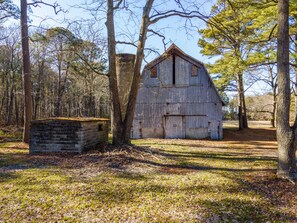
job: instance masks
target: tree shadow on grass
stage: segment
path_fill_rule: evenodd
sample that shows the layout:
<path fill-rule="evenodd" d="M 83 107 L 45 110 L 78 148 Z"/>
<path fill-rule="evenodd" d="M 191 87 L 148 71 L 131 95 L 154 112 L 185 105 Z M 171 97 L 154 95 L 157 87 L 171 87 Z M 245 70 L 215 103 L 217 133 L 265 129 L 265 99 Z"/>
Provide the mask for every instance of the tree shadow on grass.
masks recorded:
<path fill-rule="evenodd" d="M 176 143 L 176 142 L 170 144 L 166 143 L 158 143 L 158 148 L 162 149 L 162 147 L 174 147 L 171 149 L 182 149 L 186 150 L 190 149 L 193 150 L 195 149 L 200 150 L 198 149 L 207 150 L 219 150 L 229 152 L 230 150 L 243 151 L 249 151 L 257 149 L 260 150 L 267 150 L 276 151 L 277 148 L 276 143 L 274 144 L 269 141 L 262 142 L 256 141 L 248 141 L 250 142 L 242 141 L 231 141 L 226 144 L 220 142 L 217 144 L 210 143 L 206 144 L 204 140 L 203 143 L 200 144 L 198 140 L 196 144 L 195 143 L 189 144 L 190 143 L 185 144 L 182 139 L 180 143 Z M 150 146 L 154 147 L 154 143 L 148 144 L 150 143 L 145 143 L 146 146 Z"/>
<path fill-rule="evenodd" d="M 109 148 L 108 152 L 92 151 L 77 155 L 73 154 L 36 154 L 32 155 L 15 153 L 17 154 L 8 154 L 6 155 L 0 154 L 0 158 L 5 162 L 1 166 L 6 169 L 15 170 L 30 168 L 41 168 L 53 166 L 66 169 L 70 168 L 83 168 L 96 165 L 114 169 L 120 169 L 124 170 L 127 166 L 138 163 L 145 164 L 152 166 L 159 167 L 194 170 L 219 170 L 236 172 L 237 171 L 257 171 L 257 169 L 245 168 L 232 168 L 216 167 L 209 165 L 199 165 L 194 163 L 190 163 L 184 160 L 188 158 L 202 160 L 208 160 L 211 164 L 211 160 L 220 161 L 230 161 L 239 165 L 242 162 L 263 162 L 270 161 L 275 162 L 277 158 L 273 157 L 257 156 L 243 157 L 249 154 L 238 154 L 234 153 L 230 154 L 226 153 L 211 153 L 198 151 L 196 152 L 183 152 L 158 149 L 147 147 L 132 146 L 125 148 Z"/>
<path fill-rule="evenodd" d="M 144 205 L 139 197 L 150 200 L 146 206 L 154 205 L 154 202 L 161 202 L 169 207 L 178 209 L 179 206 L 189 205 L 202 207 L 205 211 L 205 222 L 233 222 L 234 219 L 238 222 L 266 222 L 271 219 L 276 219 L 280 220 L 289 219 L 294 219 L 294 217 L 280 211 L 276 212 L 268 208 L 261 202 L 255 202 L 253 198 L 248 200 L 237 198 L 244 193 L 240 185 L 227 186 L 225 185 L 203 185 L 198 182 L 182 188 L 178 188 L 175 184 L 160 184 L 155 181 L 150 181 L 145 177 L 119 173 L 111 177 L 107 183 L 101 182 L 94 185 L 87 185 L 82 189 L 78 188 L 74 195 L 78 197 L 83 197 L 94 205 L 106 204 L 109 208 L 118 207 L 119 211 L 125 203 L 125 210 L 129 210 L 130 206 Z M 51 187 L 38 192 L 40 193 L 59 194 L 58 189 Z M 213 198 L 212 194 L 217 192 L 232 195 L 230 198 Z M 35 182 L 28 181 L 25 187 L 30 188 Z M 195 200 L 187 201 L 187 196 L 194 196 Z M 175 200 L 174 194 L 178 194 L 183 198 Z M 153 210 L 153 206 L 147 209 Z M 112 181 L 113 177 L 118 179 Z M 33 190 L 38 190 L 35 186 Z M 164 211 L 169 211 L 168 208 Z M 137 183 L 134 182 L 136 179 Z"/>
<path fill-rule="evenodd" d="M 277 160 L 277 157 L 253 155 L 253 153 L 251 152 L 242 152 L 238 153 L 230 152 L 223 152 L 225 153 L 219 152 L 204 152 L 200 151 L 194 152 L 187 152 L 181 151 L 165 150 L 159 149 L 161 155 L 172 157 L 187 158 L 193 158 L 214 159 L 223 160 L 244 161 L 268 161 Z"/>
<path fill-rule="evenodd" d="M 241 169 L 235 168 L 215 167 L 214 166 L 206 165 L 200 165 L 188 163 L 186 162 L 182 164 L 167 164 L 155 162 L 147 160 L 140 159 L 130 158 L 131 161 L 135 163 L 142 163 L 147 164 L 158 167 L 162 167 L 172 169 L 182 169 L 196 171 L 206 170 L 204 171 L 211 170 L 221 171 L 240 172 L 246 172 L 265 171 L 275 171 L 275 168 L 259 168 L 255 169 L 247 168 L 239 168 Z M 238 159 L 235 159 L 235 161 L 238 161 Z"/>
<path fill-rule="evenodd" d="M 297 220 L 295 215 L 286 212 L 272 207 L 280 205 L 277 201 L 278 195 L 274 195 L 275 188 L 271 187 L 262 191 L 258 189 L 272 181 L 248 183 L 240 178 L 249 173 L 254 175 L 260 172 L 271 173 L 275 172 L 275 168 L 265 168 L 251 169 L 244 166 L 245 162 L 261 161 L 265 162 L 270 161 L 275 162 L 275 158 L 265 157 L 238 157 L 236 153 L 232 154 L 216 153 L 211 154 L 202 152 L 182 152 L 166 150 L 161 150 L 148 147 L 142 147 L 130 146 L 132 147 L 114 149 L 113 147 L 107 148 L 105 152 L 91 151 L 80 155 L 66 154 L 48 154 L 30 155 L 22 154 L 27 164 L 31 164 L 30 168 L 57 167 L 64 170 L 58 174 L 64 175 L 68 169 L 80 169 L 103 165 L 106 170 L 113 170 L 113 174 L 109 178 L 109 182 L 105 183 L 104 179 L 98 178 L 98 183 L 94 185 L 89 185 L 85 182 L 85 188 L 81 191 L 79 189 L 72 196 L 81 196 L 85 199 L 94 203 L 99 201 L 112 207 L 123 204 L 128 206 L 135 201 L 136 205 L 142 205 L 140 197 L 146 198 L 147 194 L 151 196 L 148 198 L 154 201 L 146 205 L 152 205 L 161 197 L 166 204 L 167 201 L 169 209 L 174 204 L 176 208 L 185 206 L 185 202 L 190 195 L 196 198 L 192 201 L 186 202 L 189 205 L 202 207 L 206 213 L 205 222 L 265 222 L 270 221 L 289 222 L 293 222 Z M 175 175 L 184 175 L 188 173 L 198 173 L 199 171 L 208 172 L 222 175 L 236 182 L 234 186 L 218 185 L 201 185 L 199 181 L 194 185 L 190 185 L 180 189 L 173 184 L 165 185 L 160 184 L 155 180 L 149 182 L 151 177 L 162 175 L 166 175 L 166 177 L 175 177 Z M 51 186 L 53 180 L 49 180 L 48 188 L 36 188 L 32 186 L 37 182 L 29 181 L 20 181 L 30 190 L 40 193 L 59 194 L 59 189 Z M 145 167 L 154 167 L 154 176 L 143 174 L 125 172 L 128 167 L 132 165 L 134 166 L 138 164 L 144 164 Z M 211 163 L 216 160 L 237 162 L 242 168 L 233 168 L 212 166 Z M 19 176 L 12 172 L 8 171 L 0 174 L 1 182 L 9 181 Z M 197 159 L 204 159 L 209 160 L 209 165 L 192 163 L 186 162 L 182 163 L 186 158 Z M 251 198 L 247 199 L 238 197 L 233 195 L 239 193 L 247 194 L 252 193 Z M 226 193 L 226 196 L 231 196 L 221 199 L 216 199 L 213 193 Z M 8 163 L 8 168 L 13 171 L 20 170 L 21 165 L 17 166 Z M 183 199 L 179 200 L 174 200 L 172 193 L 183 194 Z M 255 202 L 255 193 L 265 198 L 264 201 Z M 79 182 L 79 178 L 70 181 L 65 180 L 64 184 L 69 184 Z M 200 199 L 201 193 L 209 194 L 207 198 Z M 49 174 L 56 174 L 50 171 Z M 267 192 L 271 189 L 271 193 Z"/>
<path fill-rule="evenodd" d="M 0 183 L 3 182 L 12 180 L 18 177 L 17 176 L 15 173 L 8 172 L 5 172 L 0 170 Z"/>
<path fill-rule="evenodd" d="M 268 171 L 248 172 L 244 175 L 231 174 L 227 172 L 216 172 L 219 174 L 237 183 L 240 187 L 246 194 L 253 193 L 262 198 L 263 202 L 263 206 L 267 206 L 264 210 L 266 215 L 269 222 L 297 222 L 297 216 L 296 212 L 297 204 L 297 193 L 296 195 L 297 185 L 294 185 L 287 180 L 279 179 L 276 176 L 276 170 L 274 171 Z M 257 218 L 255 218 L 253 212 L 250 218 L 254 222 L 267 222 Z M 248 220 L 245 222 L 253 222 Z M 258 211 L 254 212 L 258 214 Z"/>
<path fill-rule="evenodd" d="M 254 201 L 250 200 L 225 198 L 219 202 L 208 200 L 203 202 L 203 206 L 209 207 L 209 211 L 211 214 L 207 218 L 206 222 L 296 222 L 297 219 L 295 215 L 284 212 L 275 208 L 272 208 L 268 205 L 263 202 L 259 202 L 258 204 Z"/>
<path fill-rule="evenodd" d="M 135 181 L 139 181 L 146 180 L 149 178 L 143 175 L 144 174 L 131 173 L 127 172 L 123 172 L 123 173 L 116 174 L 115 177 L 119 179 L 130 180 Z"/>

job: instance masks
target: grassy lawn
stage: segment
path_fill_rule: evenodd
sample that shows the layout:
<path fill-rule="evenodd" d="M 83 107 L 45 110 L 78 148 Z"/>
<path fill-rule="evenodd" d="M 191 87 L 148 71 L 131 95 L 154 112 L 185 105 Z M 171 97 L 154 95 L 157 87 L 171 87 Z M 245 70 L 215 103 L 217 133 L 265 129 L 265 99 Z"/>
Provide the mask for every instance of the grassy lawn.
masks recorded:
<path fill-rule="evenodd" d="M 276 159 L 276 151 L 275 130 L 263 125 L 252 125 L 250 129 L 239 132 L 234 129 L 233 123 L 229 123 L 224 132 L 224 140 L 220 141 L 200 140 L 180 140 L 148 139 L 132 141 L 135 146 L 123 148 L 114 148 L 107 146 L 100 151 L 92 151 L 79 155 L 60 154 L 34 155 L 29 155 L 27 146 L 18 142 L 0 142 L 0 222 L 297 222 L 297 186 L 289 182 L 275 179 Z"/>
<path fill-rule="evenodd" d="M 9 142 L 16 142 L 21 140 L 22 138 L 22 133 L 20 128 L 12 127 L 10 128 L 0 128 L 0 143 Z"/>

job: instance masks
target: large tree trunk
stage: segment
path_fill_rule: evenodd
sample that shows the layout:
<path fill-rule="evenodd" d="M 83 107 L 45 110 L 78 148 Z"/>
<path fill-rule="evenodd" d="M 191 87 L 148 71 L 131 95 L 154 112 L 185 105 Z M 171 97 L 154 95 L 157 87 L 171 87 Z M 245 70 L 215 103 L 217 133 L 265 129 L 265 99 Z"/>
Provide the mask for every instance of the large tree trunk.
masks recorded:
<path fill-rule="evenodd" d="M 247 116 L 245 101 L 244 91 L 243 76 L 242 74 L 238 74 L 237 76 L 238 94 L 238 116 L 239 126 L 239 130 L 243 130 L 243 129 L 248 127 Z"/>
<path fill-rule="evenodd" d="M 27 0 L 21 0 L 21 29 L 22 45 L 23 67 L 24 92 L 25 99 L 24 120 L 24 125 L 23 140 L 25 143 L 29 143 L 30 123 L 32 119 L 32 107 L 31 86 L 30 60 L 29 47 L 29 41 L 27 19 L 28 21 L 27 14 Z"/>
<path fill-rule="evenodd" d="M 108 4 L 107 21 L 106 23 L 108 32 L 108 42 L 109 64 L 109 77 L 111 98 L 112 102 L 111 106 L 112 116 L 112 120 L 113 144 L 121 145 L 130 143 L 130 139 L 131 131 L 135 108 L 137 95 L 140 79 L 140 74 L 141 66 L 144 55 L 144 48 L 147 35 L 147 30 L 150 23 L 149 16 L 154 0 L 147 0 L 143 11 L 142 20 L 139 37 L 136 57 L 134 65 L 133 74 L 133 78 L 130 92 L 124 120 L 122 118 L 121 105 L 120 107 L 118 88 L 117 84 L 116 69 L 116 52 L 115 47 L 116 43 L 115 39 L 114 20 L 113 15 L 114 11 L 113 0 L 108 0 Z"/>
<path fill-rule="evenodd" d="M 150 23 L 149 16 L 154 0 L 147 0 L 143 12 L 141 25 L 136 56 L 134 66 L 133 75 L 133 79 L 127 107 L 126 114 L 124 122 L 125 138 L 130 141 L 131 130 L 133 121 L 136 104 L 137 95 L 140 81 L 141 77 L 141 67 L 142 61 L 144 57 L 144 51 L 147 35 L 148 27 Z"/>
<path fill-rule="evenodd" d="M 106 23 L 108 35 L 108 47 L 109 69 L 109 85 L 111 97 L 111 105 L 112 127 L 112 137 L 114 145 L 121 145 L 126 143 L 124 138 L 123 129 L 123 123 L 121 115 L 121 111 L 119 99 L 117 82 L 116 71 L 116 47 L 115 49 L 116 43 L 115 39 L 114 18 L 114 7 L 113 0 L 108 0 L 108 4 L 107 19 Z"/>
<path fill-rule="evenodd" d="M 279 0 L 278 5 L 278 34 L 277 41 L 278 45 L 277 49 L 278 79 L 278 94 L 277 117 L 277 129 L 278 151 L 278 167 L 277 174 L 279 177 L 290 178 L 297 178 L 296 173 L 295 147 L 296 143 L 294 143 L 296 140 L 296 133 L 297 119 L 295 119 L 295 123 L 293 127 L 294 128 L 290 128 L 289 118 L 290 110 L 290 87 L 289 64 L 289 26 L 288 22 L 289 8 L 289 0 Z"/>

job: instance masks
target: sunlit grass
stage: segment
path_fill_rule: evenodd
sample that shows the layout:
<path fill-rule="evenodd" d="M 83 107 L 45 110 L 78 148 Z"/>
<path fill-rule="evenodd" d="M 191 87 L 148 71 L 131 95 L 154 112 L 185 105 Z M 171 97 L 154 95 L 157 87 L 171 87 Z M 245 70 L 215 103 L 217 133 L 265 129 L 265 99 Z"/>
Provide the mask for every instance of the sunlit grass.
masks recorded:
<path fill-rule="evenodd" d="M 216 214 L 229 220 L 236 217 L 240 220 L 245 219 L 251 219 L 251 215 L 254 211 L 261 212 L 266 203 L 257 195 L 246 191 L 236 182 L 218 173 L 190 173 L 185 175 L 175 174 L 149 174 L 143 177 L 111 173 L 100 173 L 96 176 L 85 181 L 81 181 L 78 176 L 70 175 L 66 177 L 63 170 L 41 170 L 28 170 L 7 176 L 1 184 L 5 184 L 1 190 L 1 216 L 4 221 L 18 222 L 24 219 L 39 221 L 51 220 L 52 221 L 61 220 L 76 221 L 98 219 L 112 222 L 116 221 L 165 222 L 171 221 L 182 222 L 192 222 Z M 262 212 L 259 217 L 269 220 L 269 215 Z M 224 216 L 227 209 L 230 213 Z"/>
<path fill-rule="evenodd" d="M 4 130 L 0 129 L 0 143 L 3 142 L 9 142 L 14 141 L 12 142 L 19 141 L 20 141 L 22 137 L 22 132 L 18 129 L 14 129 Z"/>
<path fill-rule="evenodd" d="M 276 143 L 271 144 L 269 148 L 263 148 L 266 142 L 248 144 L 232 140 L 217 141 L 201 140 L 176 140 L 144 139 L 132 141 L 137 147 L 129 149 L 105 152 L 90 152 L 82 155 L 59 157 L 29 155 L 27 148 L 21 144 L 1 143 L 0 149 L 0 222 L 290 222 L 297 217 L 283 204 L 280 209 L 266 194 L 267 191 L 257 191 L 249 180 L 250 176 L 256 175 L 260 178 L 275 172 L 276 164 L 275 153 Z"/>

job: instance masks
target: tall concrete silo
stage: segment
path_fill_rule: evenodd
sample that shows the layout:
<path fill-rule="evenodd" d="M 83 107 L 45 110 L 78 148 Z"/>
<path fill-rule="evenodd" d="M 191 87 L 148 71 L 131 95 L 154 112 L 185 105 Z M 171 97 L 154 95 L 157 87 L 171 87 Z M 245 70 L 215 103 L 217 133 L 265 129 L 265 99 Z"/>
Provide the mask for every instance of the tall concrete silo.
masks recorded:
<path fill-rule="evenodd" d="M 119 94 L 121 111 L 123 121 L 126 114 L 127 106 L 128 102 L 129 94 L 131 88 L 133 76 L 134 63 L 135 59 L 135 55 L 133 54 L 117 54 L 116 59 L 116 66 L 117 82 Z"/>

